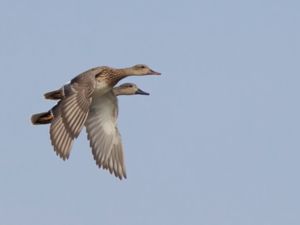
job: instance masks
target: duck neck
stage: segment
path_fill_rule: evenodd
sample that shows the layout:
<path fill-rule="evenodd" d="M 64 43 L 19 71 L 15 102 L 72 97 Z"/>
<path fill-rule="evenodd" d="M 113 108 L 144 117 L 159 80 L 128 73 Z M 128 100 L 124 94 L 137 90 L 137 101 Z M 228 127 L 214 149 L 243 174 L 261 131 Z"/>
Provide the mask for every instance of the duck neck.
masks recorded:
<path fill-rule="evenodd" d="M 120 88 L 118 87 L 114 88 L 113 87 L 113 92 L 115 96 L 118 96 L 122 94 Z"/>
<path fill-rule="evenodd" d="M 132 75 L 133 73 L 132 74 L 132 69 L 130 68 L 122 68 L 120 69 L 115 69 L 116 73 L 120 76 L 122 77 L 126 77 Z"/>
<path fill-rule="evenodd" d="M 128 68 L 124 68 L 122 69 L 114 69 L 114 75 L 112 78 L 110 75 L 109 83 L 112 87 L 116 85 L 119 81 L 126 77 L 131 75 L 130 70 Z"/>

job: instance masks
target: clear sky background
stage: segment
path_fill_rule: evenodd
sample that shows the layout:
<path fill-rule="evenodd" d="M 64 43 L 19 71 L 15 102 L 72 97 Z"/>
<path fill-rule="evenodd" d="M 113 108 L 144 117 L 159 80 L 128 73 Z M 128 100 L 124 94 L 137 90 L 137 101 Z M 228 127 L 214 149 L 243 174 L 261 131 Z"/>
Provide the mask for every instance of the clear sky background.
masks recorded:
<path fill-rule="evenodd" d="M 0 225 L 80 225 L 85 224 L 126 225 L 181 224 L 230 225 L 300 225 L 300 220 L 300 108 L 299 104 L 300 88 L 300 2 L 295 0 L 209 1 L 188 0 L 184 1 L 139 0 L 119 1 L 25 1 L 1 0 L 0 5 L 0 68 L 1 84 L 0 203 Z M 84 131 L 75 142 L 70 159 L 66 163 L 55 155 L 49 140 L 48 126 L 33 127 L 30 122 L 30 114 L 47 110 L 54 102 L 43 100 L 43 93 L 58 88 L 76 75 L 92 67 L 103 65 L 118 67 L 130 66 L 138 63 L 144 63 L 162 73 L 161 77 L 131 77 L 121 82 L 133 82 L 152 95 L 144 96 L 120 97 L 119 126 L 124 143 L 128 179 L 121 181 L 96 166 Z"/>

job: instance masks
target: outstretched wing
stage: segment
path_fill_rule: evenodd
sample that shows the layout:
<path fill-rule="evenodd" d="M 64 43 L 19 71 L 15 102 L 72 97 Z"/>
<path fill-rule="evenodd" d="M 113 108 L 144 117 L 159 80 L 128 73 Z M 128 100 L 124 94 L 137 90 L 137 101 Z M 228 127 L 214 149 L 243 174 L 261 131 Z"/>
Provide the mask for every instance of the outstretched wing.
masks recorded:
<path fill-rule="evenodd" d="M 53 120 L 50 127 L 50 134 L 51 142 L 54 147 L 54 149 L 59 156 L 64 159 L 68 158 L 71 150 L 72 144 L 74 139 L 77 138 L 85 122 L 88 115 L 90 105 L 92 100 L 92 96 L 94 92 L 96 84 L 95 77 L 103 72 L 104 67 L 97 67 L 86 71 L 73 78 L 69 84 L 67 84 L 57 91 L 53 91 L 45 94 L 46 99 L 48 97 L 54 99 L 61 99 L 56 106 L 52 108 L 52 112 L 54 116 Z"/>
<path fill-rule="evenodd" d="M 73 139 L 71 135 L 66 128 L 64 123 L 63 122 L 61 114 L 61 101 L 59 101 L 51 110 L 52 116 L 53 114 L 53 119 L 50 126 L 50 134 L 51 144 L 52 144 L 57 155 L 61 157 L 64 160 L 68 159 L 70 154 L 71 149 L 74 138 Z"/>
<path fill-rule="evenodd" d="M 55 151 L 60 157 L 64 159 L 68 159 L 71 150 L 72 144 L 74 139 L 77 138 L 84 124 L 88 114 L 92 96 L 94 89 L 94 80 L 91 75 L 84 80 L 84 77 L 78 82 L 75 80 L 70 84 L 63 86 L 64 94 L 63 98 L 52 110 L 54 117 L 50 127 L 50 134 L 51 142 L 53 146 Z"/>
<path fill-rule="evenodd" d="M 94 84 L 91 82 L 83 84 L 74 83 L 69 86 L 68 93 L 65 98 L 61 102 L 61 114 L 63 122 L 66 128 L 72 137 L 73 138 L 77 138 L 83 126 L 88 115 L 89 109 L 92 99 L 91 97 L 94 90 Z"/>
<path fill-rule="evenodd" d="M 88 115 L 92 92 L 93 91 L 92 87 L 86 86 L 79 86 L 76 82 L 75 84 L 71 84 L 66 87 L 66 90 L 68 90 L 67 95 L 62 100 L 58 102 L 56 106 L 52 108 L 52 112 L 54 116 L 53 120 L 50 127 L 50 136 L 51 142 L 57 155 L 58 155 L 64 160 L 69 158 L 70 153 L 74 138 L 77 138 L 81 130 Z"/>
<path fill-rule="evenodd" d="M 117 127 L 117 123 L 118 105 L 116 96 L 111 91 L 106 94 L 98 98 L 94 98 L 92 103 L 88 117 L 85 123 L 94 159 L 95 159 L 96 163 L 100 168 L 107 169 L 117 177 L 121 179 L 126 177 L 126 173 L 124 161 L 123 151 L 120 134 Z"/>

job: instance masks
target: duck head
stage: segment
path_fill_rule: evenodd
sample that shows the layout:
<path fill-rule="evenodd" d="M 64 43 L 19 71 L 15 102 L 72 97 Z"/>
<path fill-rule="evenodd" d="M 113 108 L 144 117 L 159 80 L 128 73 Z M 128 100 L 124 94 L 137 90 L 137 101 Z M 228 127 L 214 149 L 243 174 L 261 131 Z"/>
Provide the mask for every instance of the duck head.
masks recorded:
<path fill-rule="evenodd" d="M 140 89 L 139 89 L 137 85 L 133 83 L 125 83 L 117 87 L 113 88 L 113 91 L 116 96 L 121 95 L 150 95 L 150 94 Z"/>
<path fill-rule="evenodd" d="M 132 71 L 133 75 L 161 75 L 161 73 L 155 71 L 151 69 L 151 68 L 144 64 L 138 64 L 132 67 Z"/>
<path fill-rule="evenodd" d="M 161 73 L 155 71 L 151 69 L 151 68 L 144 64 L 138 64 L 131 67 L 123 69 L 119 69 L 119 72 L 125 76 L 136 76 L 153 75 L 161 75 Z"/>

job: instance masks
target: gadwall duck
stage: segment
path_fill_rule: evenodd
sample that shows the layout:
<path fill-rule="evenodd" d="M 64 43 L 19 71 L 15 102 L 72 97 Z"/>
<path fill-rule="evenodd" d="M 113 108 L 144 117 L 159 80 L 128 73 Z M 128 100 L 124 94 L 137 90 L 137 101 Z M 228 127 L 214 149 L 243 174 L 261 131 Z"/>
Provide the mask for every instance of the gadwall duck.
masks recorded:
<path fill-rule="evenodd" d="M 88 115 L 85 124 L 93 155 L 97 165 L 101 168 L 107 169 L 117 177 L 121 179 L 126 177 L 126 172 L 124 163 L 123 150 L 121 139 L 117 126 L 118 106 L 117 96 L 122 95 L 149 95 L 148 93 L 141 90 L 135 84 L 127 83 L 114 88 L 102 95 L 92 99 L 89 109 Z M 64 159 L 68 159 L 74 138 L 68 131 L 68 130 L 65 126 L 62 111 L 62 99 L 52 109 L 47 112 L 36 114 L 33 115 L 31 119 L 33 124 L 37 125 L 40 124 L 46 124 L 51 123 L 50 130 L 51 143 L 54 147 L 54 149 L 59 156 Z M 58 90 L 51 99 L 57 99 L 64 98 L 65 92 L 61 92 L 61 94 L 57 94 Z"/>
<path fill-rule="evenodd" d="M 99 97 L 108 92 L 122 79 L 128 76 L 158 75 L 161 73 L 156 72 L 143 64 L 139 64 L 131 67 L 118 69 L 105 66 L 93 68 L 77 76 L 68 84 L 59 89 L 45 94 L 45 99 L 61 99 L 60 110 L 63 126 L 59 124 L 60 129 L 65 129 L 65 131 L 72 139 L 77 138 L 87 118 L 91 104 L 94 104 Z M 53 135 L 51 132 L 51 139 L 55 149 L 59 152 L 66 153 L 66 158 L 70 142 L 57 141 L 61 139 L 61 134 Z M 56 123 L 50 125 L 55 127 Z"/>

